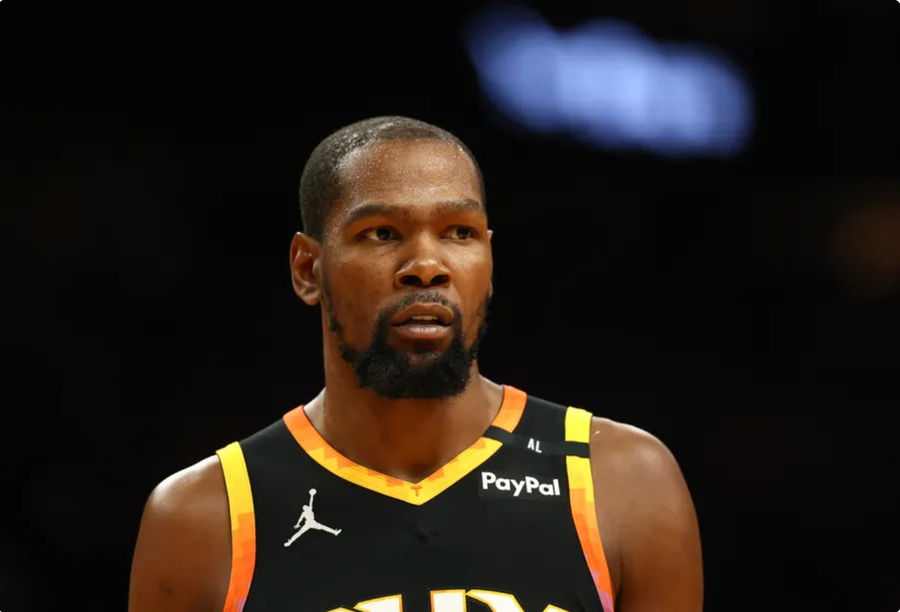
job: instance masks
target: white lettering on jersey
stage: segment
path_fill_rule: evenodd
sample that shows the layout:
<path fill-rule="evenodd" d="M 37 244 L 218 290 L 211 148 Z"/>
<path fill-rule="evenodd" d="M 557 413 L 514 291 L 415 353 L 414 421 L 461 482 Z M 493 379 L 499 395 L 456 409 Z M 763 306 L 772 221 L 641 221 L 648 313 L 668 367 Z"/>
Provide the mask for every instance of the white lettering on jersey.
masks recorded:
<path fill-rule="evenodd" d="M 524 612 L 514 595 L 494 591 L 453 589 L 431 591 L 431 612 L 465 612 L 467 608 L 466 603 L 466 596 L 485 605 L 493 612 Z M 402 595 L 392 595 L 363 601 L 356 604 L 352 611 L 342 607 L 329 610 L 329 612 L 403 612 L 403 600 Z M 548 604 L 542 612 L 567 612 L 553 604 Z"/>
<path fill-rule="evenodd" d="M 513 497 L 518 497 L 524 492 L 530 496 L 556 497 L 561 495 L 559 479 L 555 478 L 550 482 L 542 482 L 536 477 L 527 475 L 520 479 L 509 477 L 501 477 L 492 472 L 484 471 L 481 474 L 481 487 L 482 491 L 488 491 L 492 488 L 498 491 L 511 491 Z"/>

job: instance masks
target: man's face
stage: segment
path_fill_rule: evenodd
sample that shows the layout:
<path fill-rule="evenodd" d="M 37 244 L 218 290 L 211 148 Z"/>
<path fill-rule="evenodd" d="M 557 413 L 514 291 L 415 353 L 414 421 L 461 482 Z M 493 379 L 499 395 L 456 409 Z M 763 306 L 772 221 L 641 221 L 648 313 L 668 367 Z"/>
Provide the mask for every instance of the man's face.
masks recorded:
<path fill-rule="evenodd" d="M 342 357 L 352 365 L 360 384 L 386 397 L 441 397 L 458 394 L 465 388 L 484 325 L 491 290 L 492 260 L 486 215 L 477 171 L 468 156 L 452 144 L 434 140 L 399 140 L 376 143 L 351 153 L 341 165 L 342 190 L 324 229 L 320 256 L 325 308 Z"/>

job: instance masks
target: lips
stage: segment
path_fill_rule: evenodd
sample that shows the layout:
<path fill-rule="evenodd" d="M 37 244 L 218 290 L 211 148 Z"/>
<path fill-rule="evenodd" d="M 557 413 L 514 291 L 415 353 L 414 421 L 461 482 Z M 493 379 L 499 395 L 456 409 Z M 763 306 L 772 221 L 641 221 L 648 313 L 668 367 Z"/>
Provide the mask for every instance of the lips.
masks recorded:
<path fill-rule="evenodd" d="M 393 335 L 402 340 L 419 343 L 449 342 L 453 335 L 452 326 L 454 319 L 454 314 L 452 310 L 438 303 L 416 303 L 397 312 L 390 322 Z"/>
<path fill-rule="evenodd" d="M 445 306 L 435 303 L 416 303 L 399 311 L 391 320 L 391 326 L 405 326 L 409 325 L 420 326 L 437 326 L 446 327 L 452 325 L 454 317 L 453 311 Z"/>

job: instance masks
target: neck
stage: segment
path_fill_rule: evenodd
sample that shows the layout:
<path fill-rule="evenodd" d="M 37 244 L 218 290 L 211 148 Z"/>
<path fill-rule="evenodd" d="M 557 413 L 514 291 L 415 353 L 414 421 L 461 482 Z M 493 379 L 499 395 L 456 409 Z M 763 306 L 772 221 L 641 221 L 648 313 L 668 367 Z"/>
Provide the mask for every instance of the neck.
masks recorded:
<path fill-rule="evenodd" d="M 332 447 L 346 457 L 363 466 L 409 482 L 417 482 L 436 471 L 477 440 L 494 419 L 502 401 L 503 387 L 479 375 L 477 363 L 473 362 L 469 384 L 460 395 L 441 399 L 408 399 L 396 400 L 380 397 L 370 390 L 358 387 L 355 375 L 349 365 L 338 357 L 330 359 L 326 348 L 325 389 L 304 408 L 313 426 Z"/>

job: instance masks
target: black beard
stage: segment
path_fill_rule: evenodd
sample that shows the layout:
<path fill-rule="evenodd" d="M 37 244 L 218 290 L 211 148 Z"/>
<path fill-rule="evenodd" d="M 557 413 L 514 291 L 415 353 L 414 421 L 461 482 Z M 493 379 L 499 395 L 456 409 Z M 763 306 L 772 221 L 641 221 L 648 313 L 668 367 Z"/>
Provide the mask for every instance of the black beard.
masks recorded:
<path fill-rule="evenodd" d="M 344 339 L 342 329 L 333 312 L 330 295 L 326 295 L 326 306 L 331 330 L 337 336 L 339 353 L 343 359 L 351 365 L 360 387 L 372 389 L 377 395 L 392 399 L 436 399 L 460 395 L 465 389 L 471 377 L 471 366 L 477 356 L 479 346 L 486 331 L 486 316 L 490 295 L 486 296 L 480 308 L 481 322 L 475 339 L 469 349 L 465 347 L 462 332 L 462 316 L 458 308 L 436 291 L 424 291 L 408 295 L 396 305 L 382 311 L 375 323 L 372 342 L 369 347 L 361 351 L 349 346 Z M 397 312 L 416 302 L 430 302 L 439 303 L 454 310 L 453 335 L 450 346 L 442 353 L 422 352 L 403 352 L 390 348 L 387 343 L 390 320 Z M 418 364 L 412 359 L 412 355 L 420 357 Z"/>

